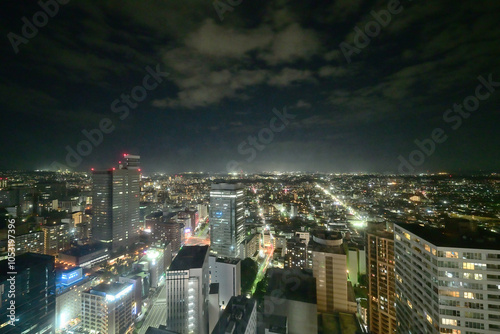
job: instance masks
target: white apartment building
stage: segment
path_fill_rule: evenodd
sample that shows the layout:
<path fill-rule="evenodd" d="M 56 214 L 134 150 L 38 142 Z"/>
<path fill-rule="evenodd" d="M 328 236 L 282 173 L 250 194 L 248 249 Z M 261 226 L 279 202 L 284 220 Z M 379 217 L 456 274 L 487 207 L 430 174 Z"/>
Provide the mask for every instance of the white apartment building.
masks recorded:
<path fill-rule="evenodd" d="M 124 333 L 128 331 L 133 322 L 133 284 L 127 283 L 102 283 L 91 289 L 82 293 L 82 327 L 84 330 L 91 331 L 102 334 L 109 334 Z"/>
<path fill-rule="evenodd" d="M 398 325 L 398 333 L 437 333 L 470 334 L 500 333 L 500 239 L 497 234 L 478 228 L 477 226 L 460 231 L 463 226 L 445 230 L 414 224 L 399 224 L 394 227 L 395 234 L 396 308 L 396 317 Z"/>

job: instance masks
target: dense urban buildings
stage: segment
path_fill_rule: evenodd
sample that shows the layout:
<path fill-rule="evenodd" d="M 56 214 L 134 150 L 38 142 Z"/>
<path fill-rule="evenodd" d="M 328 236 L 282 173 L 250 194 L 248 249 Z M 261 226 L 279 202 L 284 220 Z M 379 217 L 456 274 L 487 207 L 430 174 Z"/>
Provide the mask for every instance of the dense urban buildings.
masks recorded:
<path fill-rule="evenodd" d="M 25 184 L 22 208 L 3 207 L 3 216 L 16 230 L 15 249 L 19 258 L 28 251 L 57 253 L 54 263 L 55 280 L 53 328 L 64 334 L 77 333 L 106 324 L 98 319 L 114 317 L 120 330 L 143 334 L 149 329 L 162 332 L 199 332 L 197 326 L 211 334 L 233 297 L 256 302 L 258 331 L 294 334 L 313 333 L 357 334 L 362 333 L 434 333 L 437 327 L 442 333 L 457 331 L 483 334 L 494 332 L 496 324 L 496 296 L 500 280 L 494 271 L 496 249 L 488 239 L 499 234 L 500 219 L 495 199 L 500 185 L 494 176 L 462 177 L 434 175 L 408 176 L 311 174 L 302 173 L 238 175 L 184 174 L 180 175 L 140 174 L 140 211 L 145 224 L 127 248 L 117 253 L 107 250 L 108 244 L 87 238 L 82 231 L 92 225 L 93 208 L 92 195 L 94 174 L 33 172 L 10 175 L 8 185 Z M 210 218 L 213 185 L 238 186 L 242 220 L 243 241 L 238 245 L 238 257 L 222 257 L 210 252 L 213 223 L 222 221 Z M 0 257 L 9 258 L 8 230 L 0 228 Z M 98 316 L 92 304 L 100 302 L 119 313 Z M 131 286 L 126 294 L 110 290 L 115 282 Z M 29 185 L 38 183 L 43 196 L 32 196 Z M 425 241 L 430 249 L 430 261 L 426 262 L 425 245 L 417 245 Z M 229 209 L 231 201 L 224 203 L 222 198 L 215 204 Z M 436 232 L 429 235 L 416 230 L 424 227 Z M 459 268 L 450 268 L 447 262 L 458 261 Z M 38 216 L 32 215 L 35 199 L 38 206 Z M 237 310 L 232 316 L 236 319 L 240 316 Z M 236 199 L 231 190 L 229 200 Z M 90 304 L 85 312 L 81 305 Z M 1 305 L 9 302 L 8 295 Z"/>
<path fill-rule="evenodd" d="M 210 194 L 210 229 L 211 251 L 214 255 L 229 257 L 238 257 L 240 245 L 245 238 L 244 229 L 243 202 L 244 190 L 242 184 L 236 184 L 220 183 L 211 185 Z"/>

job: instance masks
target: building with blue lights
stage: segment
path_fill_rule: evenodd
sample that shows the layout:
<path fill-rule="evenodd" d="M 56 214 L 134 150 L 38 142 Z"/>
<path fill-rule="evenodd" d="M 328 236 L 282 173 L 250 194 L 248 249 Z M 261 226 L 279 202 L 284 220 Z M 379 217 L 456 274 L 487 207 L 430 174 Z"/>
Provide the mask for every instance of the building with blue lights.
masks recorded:
<path fill-rule="evenodd" d="M 56 275 L 56 318 L 55 322 L 56 330 L 61 330 L 66 327 L 75 324 L 77 319 L 81 314 L 81 293 L 91 288 L 93 280 L 89 277 L 82 275 L 82 267 L 75 267 L 62 271 Z"/>
<path fill-rule="evenodd" d="M 244 188 L 242 184 L 237 184 L 219 183 L 217 184 L 212 184 L 210 194 L 210 210 L 209 214 L 211 247 L 211 252 L 217 256 L 228 257 L 239 257 L 240 249 L 240 244 L 243 243 L 245 237 L 244 224 L 244 210 L 243 206 L 244 194 Z"/>

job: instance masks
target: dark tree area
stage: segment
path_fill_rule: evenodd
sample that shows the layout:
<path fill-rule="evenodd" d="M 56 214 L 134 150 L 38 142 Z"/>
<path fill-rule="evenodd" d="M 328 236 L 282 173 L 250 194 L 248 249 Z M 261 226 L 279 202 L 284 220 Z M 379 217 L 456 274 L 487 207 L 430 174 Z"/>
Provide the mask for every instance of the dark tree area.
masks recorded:
<path fill-rule="evenodd" d="M 242 261 L 241 262 L 241 284 L 242 294 L 244 295 L 248 293 L 251 289 L 254 281 L 257 275 L 258 270 L 258 266 L 256 262 L 250 258 L 247 258 Z"/>

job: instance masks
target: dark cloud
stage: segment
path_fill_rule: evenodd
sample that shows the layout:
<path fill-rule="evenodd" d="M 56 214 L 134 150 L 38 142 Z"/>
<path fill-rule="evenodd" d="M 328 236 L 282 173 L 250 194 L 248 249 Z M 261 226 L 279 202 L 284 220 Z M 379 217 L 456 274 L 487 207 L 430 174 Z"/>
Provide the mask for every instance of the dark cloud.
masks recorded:
<path fill-rule="evenodd" d="M 243 159 L 238 152 L 238 143 L 269 126 L 273 108 L 287 107 L 296 117 L 283 132 L 278 133 L 253 162 L 241 164 L 249 170 L 287 169 L 349 171 L 397 171 L 397 157 L 415 150 L 413 140 L 427 136 L 434 127 L 447 127 L 442 118 L 444 111 L 474 92 L 480 74 L 500 82 L 500 32 L 497 28 L 500 17 L 500 2 L 446 1 L 435 2 L 401 1 L 403 10 L 391 17 L 391 21 L 347 62 L 339 46 L 342 41 L 354 45 L 355 27 L 362 29 L 375 18 L 372 13 L 387 9 L 387 0 L 283 1 L 246 1 L 225 14 L 222 22 L 211 2 L 202 0 L 129 2 L 108 0 L 96 3 L 72 2 L 61 7 L 55 17 L 15 53 L 6 37 L 0 59 L 0 108 L 5 116 L 0 129 L 4 138 L 2 168 L 38 168 L 49 165 L 53 160 L 64 161 L 66 145 L 74 146 L 83 138 L 80 130 L 98 127 L 101 118 L 110 118 L 117 127 L 78 168 L 110 164 L 122 150 L 135 151 L 144 157 L 145 167 L 167 171 L 182 170 L 224 170 L 227 161 Z M 492 129 L 499 119 L 497 107 L 500 96 L 500 88 L 455 132 L 449 132 L 450 139 L 427 160 L 422 170 L 438 169 L 499 169 L 499 132 Z M 170 75 L 122 120 L 111 109 L 111 102 L 143 82 L 147 67 L 159 65 Z M 17 1 L 5 3 L 0 27 L 4 37 L 10 32 L 21 34 L 23 15 L 30 19 L 40 8 L 36 2 Z"/>

